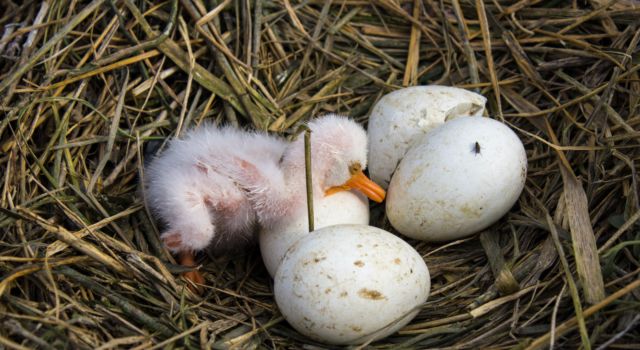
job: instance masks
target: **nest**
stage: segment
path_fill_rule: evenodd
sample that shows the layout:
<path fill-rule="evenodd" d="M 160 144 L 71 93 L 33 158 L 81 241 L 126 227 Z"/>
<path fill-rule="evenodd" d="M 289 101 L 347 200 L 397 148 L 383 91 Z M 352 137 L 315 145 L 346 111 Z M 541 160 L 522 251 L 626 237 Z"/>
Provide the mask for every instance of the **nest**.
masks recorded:
<path fill-rule="evenodd" d="M 291 328 L 279 313 L 272 294 L 273 287 L 256 248 L 230 256 L 200 256 L 208 287 L 201 298 L 188 292 L 179 267 L 163 247 L 138 189 L 145 162 L 164 141 L 206 121 L 287 134 L 307 119 L 328 112 L 346 113 L 365 125 L 373 104 L 383 95 L 402 86 L 440 84 L 472 89 L 487 97 L 489 115 L 513 127 L 525 145 L 530 166 L 525 189 L 514 209 L 488 230 L 446 245 L 409 241 L 422 254 L 432 273 L 432 296 L 409 325 L 387 338 L 365 346 L 373 349 L 398 348 L 638 348 L 640 344 L 640 244 L 638 170 L 640 159 L 640 27 L 640 4 L 635 0 L 554 2 L 526 1 L 383 1 L 231 1 L 178 0 L 8 1 L 0 3 L 0 178 L 0 347 L 97 349 L 122 348 L 323 348 Z M 390 230 L 382 206 L 373 206 L 372 224 Z"/>

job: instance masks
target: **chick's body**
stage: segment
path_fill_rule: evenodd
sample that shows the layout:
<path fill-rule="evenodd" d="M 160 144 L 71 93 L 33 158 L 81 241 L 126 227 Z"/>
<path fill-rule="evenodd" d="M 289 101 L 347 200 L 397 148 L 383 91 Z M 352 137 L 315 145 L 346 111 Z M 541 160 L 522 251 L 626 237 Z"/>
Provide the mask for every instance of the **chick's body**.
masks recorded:
<path fill-rule="evenodd" d="M 305 155 L 303 138 L 288 143 L 277 137 L 229 128 L 208 126 L 188 132 L 185 138 L 172 141 L 168 149 L 151 163 L 147 171 L 146 181 L 148 204 L 168 228 L 160 235 L 167 248 L 180 255 L 180 263 L 186 266 L 195 266 L 194 253 L 210 246 L 219 252 L 237 249 L 245 243 L 254 241 L 257 223 L 264 228 L 274 227 L 284 220 L 291 220 L 302 213 L 306 206 Z M 384 198 L 384 190 L 367 178 L 363 171 L 366 166 L 367 137 L 363 127 L 348 118 L 333 115 L 329 115 L 310 121 L 312 164 L 314 201 L 319 201 L 336 192 L 355 189 L 380 203 Z M 200 285 L 205 281 L 196 269 L 186 273 L 184 276 Z"/>
<path fill-rule="evenodd" d="M 225 250 L 252 241 L 257 221 L 256 213 L 250 200 L 250 192 L 265 190 L 258 188 L 247 188 L 238 183 L 228 174 L 239 174 L 259 168 L 268 177 L 270 172 L 278 173 L 277 166 L 285 150 L 286 143 L 280 138 L 260 133 L 248 132 L 228 127 L 220 128 L 210 125 L 189 132 L 184 139 L 174 139 L 162 156 L 154 159 L 146 173 L 147 194 L 148 204 L 156 215 L 167 225 L 161 237 L 169 249 L 174 252 L 198 251 L 210 246 Z M 246 169 L 247 164 L 251 164 L 251 169 Z"/>

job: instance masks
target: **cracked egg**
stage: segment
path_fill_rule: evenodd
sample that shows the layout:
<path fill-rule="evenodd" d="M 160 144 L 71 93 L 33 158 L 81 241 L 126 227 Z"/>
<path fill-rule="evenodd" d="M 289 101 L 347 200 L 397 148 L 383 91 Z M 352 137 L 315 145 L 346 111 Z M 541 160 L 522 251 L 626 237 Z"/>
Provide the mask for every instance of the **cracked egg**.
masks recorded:
<path fill-rule="evenodd" d="M 386 189 L 397 165 L 414 142 L 418 140 L 427 132 L 450 120 L 464 116 L 483 116 L 486 98 L 474 92 L 455 87 L 434 85 L 408 87 L 394 91 L 382 97 L 373 108 L 368 122 L 369 154 L 369 173 L 372 180 Z"/>

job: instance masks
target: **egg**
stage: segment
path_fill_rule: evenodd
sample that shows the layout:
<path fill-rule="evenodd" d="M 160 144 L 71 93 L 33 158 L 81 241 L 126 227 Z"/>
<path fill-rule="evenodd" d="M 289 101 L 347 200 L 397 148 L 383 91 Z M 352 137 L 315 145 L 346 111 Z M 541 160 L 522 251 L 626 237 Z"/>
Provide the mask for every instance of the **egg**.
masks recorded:
<path fill-rule="evenodd" d="M 284 218 L 271 227 L 261 229 L 259 236 L 260 248 L 264 263 L 269 273 L 273 277 L 287 250 L 297 241 L 309 233 L 307 207 L 297 209 L 294 215 Z M 322 198 L 314 202 L 314 229 L 340 224 L 360 224 L 367 225 L 369 221 L 369 208 L 368 199 L 359 192 L 351 191 L 342 191 Z"/>
<path fill-rule="evenodd" d="M 428 297 L 430 288 L 430 278 L 428 269 L 422 257 L 407 243 L 395 235 L 378 228 L 362 225 L 335 225 L 315 231 L 301 239 L 289 249 L 274 278 L 274 291 L 277 304 L 284 317 L 296 330 L 312 339 L 325 343 L 338 345 L 357 344 L 386 337 L 401 328 L 412 320 Z"/>
<path fill-rule="evenodd" d="M 391 177 L 399 162 L 413 143 L 428 131 L 451 119 L 462 116 L 479 116 L 483 115 L 486 98 L 476 93 L 459 88 L 445 86 L 432 85 L 410 87 L 397 90 L 384 96 L 376 103 L 369 117 L 368 128 L 369 147 L 368 166 L 371 179 L 386 189 Z"/>
<path fill-rule="evenodd" d="M 430 241 L 443 241 L 461 238 L 484 229 L 502 217 L 516 202 L 524 186 L 527 168 L 527 160 L 523 145 L 515 133 L 507 126 L 493 119 L 482 117 L 462 117 L 447 122 L 423 136 L 405 155 L 394 174 L 389 186 L 386 207 L 386 213 L 392 226 L 401 233 L 412 238 Z"/>

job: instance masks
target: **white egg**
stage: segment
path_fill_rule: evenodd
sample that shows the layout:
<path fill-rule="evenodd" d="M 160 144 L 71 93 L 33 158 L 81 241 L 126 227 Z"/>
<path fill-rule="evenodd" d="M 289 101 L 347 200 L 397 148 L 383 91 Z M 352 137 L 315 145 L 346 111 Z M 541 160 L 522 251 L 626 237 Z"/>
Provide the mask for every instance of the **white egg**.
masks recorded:
<path fill-rule="evenodd" d="M 409 237 L 430 241 L 441 241 L 457 239 L 482 230 L 501 218 L 516 202 L 524 186 L 526 177 L 527 161 L 524 148 L 519 138 L 509 127 L 492 119 L 481 117 L 463 117 L 448 122 L 426 134 L 405 155 L 392 178 L 387 194 L 386 213 L 392 226 L 401 233 Z"/>
<path fill-rule="evenodd" d="M 392 175 L 398 164 L 409 148 L 416 140 L 430 130 L 451 119 L 462 116 L 479 116 L 483 115 L 486 98 L 476 93 L 459 88 L 444 86 L 431 85 L 410 87 L 394 91 L 382 97 L 375 105 L 370 115 L 368 125 L 369 153 L 368 168 L 371 179 L 386 189 Z"/>
<path fill-rule="evenodd" d="M 412 320 L 429 296 L 430 282 L 429 271 L 422 257 L 408 244 L 397 236 L 375 227 L 360 225 L 336 225 L 315 231 L 300 240 L 290 248 L 276 274 L 274 289 L 276 302 L 285 319 L 299 332 L 318 341 L 331 344 L 357 344 L 385 337 L 401 328 Z"/>
<path fill-rule="evenodd" d="M 261 229 L 259 236 L 260 248 L 264 263 L 270 275 L 274 276 L 287 250 L 297 241 L 309 233 L 307 207 L 297 209 L 293 216 L 284 218 L 277 224 L 271 227 Z M 368 199 L 359 192 L 347 191 L 341 191 L 314 202 L 314 229 L 340 224 L 360 224 L 367 225 L 369 221 L 369 206 Z"/>

